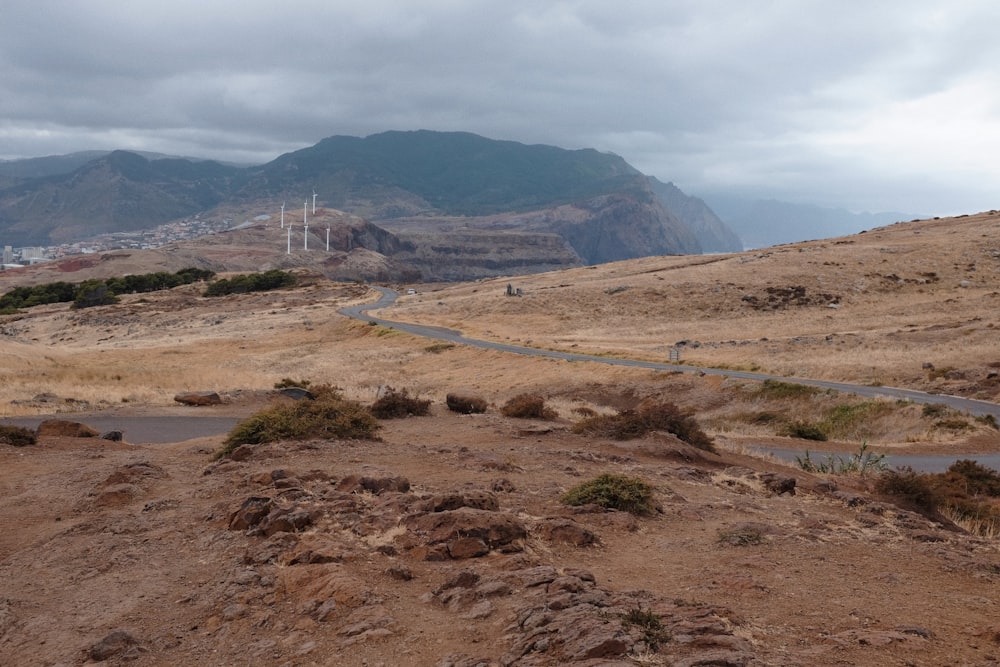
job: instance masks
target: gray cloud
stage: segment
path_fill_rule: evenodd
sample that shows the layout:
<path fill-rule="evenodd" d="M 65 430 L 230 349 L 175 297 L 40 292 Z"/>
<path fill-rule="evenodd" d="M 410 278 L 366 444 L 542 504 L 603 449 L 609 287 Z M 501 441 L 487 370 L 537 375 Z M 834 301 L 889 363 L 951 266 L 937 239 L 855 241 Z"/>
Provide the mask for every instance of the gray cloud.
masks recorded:
<path fill-rule="evenodd" d="M 991 192 L 1000 172 L 992 158 L 1000 148 L 998 46 L 990 33 L 1000 18 L 1000 8 L 986 1 L 943 4 L 931 0 L 843 3 L 825 0 L 774 3 L 701 1 L 607 3 L 603 1 L 374 0 L 367 3 L 245 0 L 152 2 L 7 0 L 0 12 L 0 157 L 23 157 L 97 148 L 126 148 L 258 163 L 335 134 L 365 135 L 392 129 L 463 130 L 495 138 L 616 152 L 642 170 L 694 192 L 733 189 L 763 196 L 865 209 L 945 214 L 1000 207 Z"/>

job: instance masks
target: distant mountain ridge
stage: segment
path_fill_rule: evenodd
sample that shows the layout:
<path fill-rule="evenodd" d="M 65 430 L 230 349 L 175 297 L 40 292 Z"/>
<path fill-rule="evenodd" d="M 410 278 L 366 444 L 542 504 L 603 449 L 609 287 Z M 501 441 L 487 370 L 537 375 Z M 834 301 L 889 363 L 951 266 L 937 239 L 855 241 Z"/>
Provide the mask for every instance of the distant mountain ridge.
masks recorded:
<path fill-rule="evenodd" d="M 480 216 L 510 211 L 524 211 L 553 206 L 618 191 L 642 175 L 618 156 L 587 149 L 572 151 L 545 145 L 531 145 L 487 139 L 471 133 L 419 131 L 392 131 L 361 138 L 345 136 L 330 137 L 313 146 L 283 155 L 252 172 L 247 188 L 276 195 L 310 180 L 323 194 L 325 203 L 333 208 L 353 209 L 366 203 L 366 195 L 374 189 L 396 189 L 414 195 L 424 208 L 405 212 L 411 214 L 429 210 L 448 215 Z M 375 210 L 372 218 L 401 217 L 399 213 Z"/>
<path fill-rule="evenodd" d="M 30 164 L 0 163 L 0 176 L 8 181 L 0 190 L 0 244 L 43 245 L 76 241 L 103 233 L 145 229 L 197 214 L 210 216 L 233 210 L 269 212 L 286 202 L 289 214 L 316 192 L 318 205 L 352 213 L 389 228 L 407 244 L 406 235 L 416 235 L 440 252 L 413 251 L 413 257 L 425 262 L 424 275 L 430 279 L 441 275 L 427 268 L 448 261 L 448 231 L 461 226 L 465 242 L 477 236 L 463 273 L 447 272 L 453 280 L 491 275 L 518 266 L 516 245 L 532 246 L 522 273 L 568 263 L 591 264 L 651 255 L 739 250 L 743 246 L 702 201 L 687 197 L 674 186 L 643 175 L 619 156 L 590 149 L 573 150 L 492 140 L 468 132 L 389 131 L 363 138 L 336 136 L 255 167 L 240 167 L 209 161 L 159 157 L 154 160 L 128 151 L 112 151 L 88 160 L 89 154 L 38 159 Z M 473 255 L 486 253 L 492 242 L 507 248 L 502 266 L 477 265 Z M 560 246 L 561 250 L 547 259 L 537 248 Z"/>
<path fill-rule="evenodd" d="M 0 237 L 6 244 L 27 245 L 44 245 L 71 242 L 110 232 L 132 231 L 149 228 L 217 206 L 226 198 L 243 171 L 213 162 L 192 162 L 183 158 L 149 160 L 137 154 L 125 151 L 112 151 L 69 172 L 25 180 L 0 191 Z"/>

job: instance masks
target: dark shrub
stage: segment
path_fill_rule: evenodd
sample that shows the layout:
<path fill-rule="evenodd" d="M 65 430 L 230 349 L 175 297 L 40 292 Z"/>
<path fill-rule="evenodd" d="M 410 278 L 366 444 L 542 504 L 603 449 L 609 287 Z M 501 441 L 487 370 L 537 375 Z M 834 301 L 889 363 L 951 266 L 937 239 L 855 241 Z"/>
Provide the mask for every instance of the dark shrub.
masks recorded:
<path fill-rule="evenodd" d="M 649 610 L 645 610 L 638 608 L 633 608 L 620 615 L 622 626 L 627 630 L 634 627 L 642 633 L 642 639 L 651 651 L 657 651 L 661 645 L 667 643 L 672 639 L 672 635 L 663 623 L 661 615 Z"/>
<path fill-rule="evenodd" d="M 809 398 L 821 392 L 818 388 L 806 385 L 791 383 L 773 379 L 769 379 L 764 381 L 756 393 L 763 398 L 783 400 Z"/>
<path fill-rule="evenodd" d="M 0 425 L 0 443 L 4 443 L 9 445 L 18 447 L 37 444 L 36 435 L 34 431 L 23 427 L 11 425 Z"/>
<path fill-rule="evenodd" d="M 556 411 L 546 406 L 544 398 L 538 395 L 526 394 L 520 394 L 508 400 L 501 408 L 501 414 L 508 417 L 517 418 L 549 420 L 554 420 L 557 416 Z"/>
<path fill-rule="evenodd" d="M 215 275 L 211 271 L 189 268 L 171 274 L 163 272 L 115 277 L 106 280 L 94 279 L 78 284 L 59 281 L 31 287 L 19 287 L 0 297 L 0 313 L 12 313 L 21 308 L 26 308 L 42 304 L 75 302 L 74 307 L 81 308 L 97 305 L 105 305 L 117 302 L 116 295 L 161 290 L 200 280 L 206 280 Z"/>
<path fill-rule="evenodd" d="M 383 419 L 404 418 L 410 416 L 425 416 L 429 414 L 431 400 L 423 400 L 410 396 L 405 388 L 399 391 L 389 387 L 383 395 L 370 406 L 370 410 L 376 418 Z"/>
<path fill-rule="evenodd" d="M 474 414 L 485 413 L 488 406 L 486 400 L 477 395 L 459 392 L 446 394 L 446 403 L 449 410 L 463 414 Z"/>
<path fill-rule="evenodd" d="M 940 503 L 940 497 L 933 487 L 927 475 L 918 473 L 908 466 L 892 471 L 887 471 L 880 475 L 876 482 L 876 490 L 880 493 L 924 513 L 932 513 L 936 511 Z"/>
<path fill-rule="evenodd" d="M 626 440 L 641 437 L 653 431 L 663 431 L 671 433 L 681 440 L 701 449 L 713 452 L 714 448 L 712 440 L 700 427 L 692 415 L 669 402 L 646 401 L 634 410 L 623 410 L 614 415 L 599 415 L 585 419 L 574 427 L 574 432 L 621 440 Z"/>
<path fill-rule="evenodd" d="M 274 389 L 280 389 L 292 387 L 296 387 L 306 389 L 310 388 L 309 387 L 312 381 L 304 379 L 297 381 L 287 377 L 274 384 Z"/>
<path fill-rule="evenodd" d="M 995 430 L 1000 430 L 1000 425 L 997 420 L 995 416 L 991 414 L 984 414 L 975 417 L 975 421 L 982 424 L 986 425 Z"/>
<path fill-rule="evenodd" d="M 104 305 L 110 305 L 118 302 L 119 298 L 111 291 L 103 280 L 86 280 L 78 286 L 73 304 L 73 308 L 80 309 Z"/>
<path fill-rule="evenodd" d="M 933 423 L 936 428 L 958 431 L 966 430 L 973 427 L 965 420 L 961 418 L 952 418 L 950 419 L 942 419 Z"/>
<path fill-rule="evenodd" d="M 957 461 L 950 466 L 945 474 L 946 478 L 959 482 L 968 495 L 983 495 L 993 497 L 1000 497 L 1000 473 L 973 460 L 964 459 Z"/>
<path fill-rule="evenodd" d="M 203 294 L 207 296 L 221 296 L 231 294 L 238 294 L 259 291 L 266 291 L 293 286 L 297 284 L 297 278 L 292 274 L 278 270 L 270 270 L 262 273 L 252 274 L 240 274 L 227 279 L 222 279 L 210 284 Z"/>
<path fill-rule="evenodd" d="M 738 418 L 749 424 L 764 426 L 780 423 L 785 419 L 780 415 L 776 413 L 763 411 L 740 414 Z"/>
<path fill-rule="evenodd" d="M 562 502 L 574 506 L 592 504 L 640 515 L 649 515 L 654 513 L 656 509 L 653 503 L 653 487 L 642 479 L 613 474 L 605 474 L 572 488 L 563 495 Z"/>
<path fill-rule="evenodd" d="M 940 418 L 950 413 L 951 411 L 946 405 L 938 403 L 933 404 L 925 404 L 922 408 L 922 416 L 929 418 Z"/>
<path fill-rule="evenodd" d="M 790 437 L 815 441 L 827 441 L 827 434 L 817 425 L 801 421 L 797 421 L 787 425 L 781 432 L 781 434 Z"/>

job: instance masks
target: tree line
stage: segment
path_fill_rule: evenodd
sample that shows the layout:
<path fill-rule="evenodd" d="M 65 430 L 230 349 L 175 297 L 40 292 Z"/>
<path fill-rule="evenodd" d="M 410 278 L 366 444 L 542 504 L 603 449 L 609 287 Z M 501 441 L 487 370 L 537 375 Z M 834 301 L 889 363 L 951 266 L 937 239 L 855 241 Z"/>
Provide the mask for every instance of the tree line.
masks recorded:
<path fill-rule="evenodd" d="M 0 297 L 0 314 L 12 314 L 22 309 L 45 304 L 72 302 L 75 309 L 118 303 L 120 295 L 159 291 L 197 282 L 211 281 L 217 275 L 213 271 L 194 268 L 186 268 L 174 273 L 159 272 L 101 279 L 92 279 L 77 283 L 60 281 L 27 287 L 17 287 Z M 238 275 L 212 282 L 203 294 L 208 297 L 270 290 L 293 286 L 298 282 L 293 274 L 278 270 L 272 270 L 261 273 Z"/>

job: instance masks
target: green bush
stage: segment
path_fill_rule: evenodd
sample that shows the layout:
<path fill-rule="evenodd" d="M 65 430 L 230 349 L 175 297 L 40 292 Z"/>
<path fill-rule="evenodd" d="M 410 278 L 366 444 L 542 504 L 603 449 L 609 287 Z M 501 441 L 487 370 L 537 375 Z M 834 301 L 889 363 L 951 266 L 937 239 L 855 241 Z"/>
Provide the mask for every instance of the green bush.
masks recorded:
<path fill-rule="evenodd" d="M 77 288 L 75 284 L 61 281 L 29 287 L 17 287 L 0 297 L 0 310 L 7 312 L 13 312 L 19 309 L 32 307 L 38 305 L 71 302 L 75 297 Z"/>
<path fill-rule="evenodd" d="M 692 415 L 669 402 L 646 401 L 634 410 L 623 410 L 613 415 L 596 415 L 583 420 L 574 426 L 574 431 L 578 433 L 621 440 L 638 438 L 655 431 L 669 432 L 688 444 L 707 451 L 714 451 L 713 441 L 700 427 Z"/>
<path fill-rule="evenodd" d="M 938 403 L 932 404 L 925 404 L 922 409 L 922 416 L 926 418 L 940 418 L 947 415 L 952 411 L 946 405 Z"/>
<path fill-rule="evenodd" d="M 735 418 L 748 424 L 763 426 L 782 423 L 785 418 L 776 413 L 767 411 L 757 411 L 738 414 Z"/>
<path fill-rule="evenodd" d="M 880 401 L 863 401 L 863 402 L 838 405 L 829 410 L 819 425 L 820 430 L 828 437 L 841 438 L 857 438 L 870 437 L 871 433 L 867 432 L 872 421 L 891 412 L 894 408 L 893 404 Z"/>
<path fill-rule="evenodd" d="M 31 287 L 18 287 L 0 297 L 0 313 L 8 314 L 20 309 L 44 304 L 74 302 L 74 307 L 78 308 L 115 303 L 118 295 L 128 293 L 141 293 L 161 290 L 208 279 L 214 276 L 214 272 L 195 268 L 186 268 L 173 274 L 162 272 L 115 277 L 106 280 L 94 279 L 78 284 L 59 281 Z"/>
<path fill-rule="evenodd" d="M 37 441 L 35 432 L 29 429 L 23 427 L 11 425 L 0 425 L 0 443 L 4 443 L 9 445 L 18 447 L 36 444 Z"/>
<path fill-rule="evenodd" d="M 815 441 L 827 441 L 827 435 L 819 425 L 809 423 L 802 421 L 796 421 L 786 425 L 779 434 L 784 436 Z"/>
<path fill-rule="evenodd" d="M 546 406 L 544 398 L 540 396 L 531 394 L 520 394 L 508 400 L 501 408 L 501 414 L 508 417 L 529 419 L 550 420 L 556 419 L 557 415 L 556 411 Z"/>
<path fill-rule="evenodd" d="M 370 406 L 370 410 L 375 417 L 379 419 L 405 418 L 411 416 L 425 416 L 429 414 L 431 401 L 409 396 L 407 388 L 399 391 L 389 387 L 383 395 Z"/>
<path fill-rule="evenodd" d="M 649 610 L 644 610 L 640 608 L 633 608 L 619 616 L 624 629 L 628 630 L 634 627 L 642 632 L 642 639 L 646 644 L 650 651 L 656 652 L 662 644 L 669 642 L 672 638 L 671 633 L 663 624 L 661 615 Z"/>
<path fill-rule="evenodd" d="M 934 423 L 935 428 L 958 431 L 967 430 L 972 428 L 971 424 L 962 418 L 953 418 L 949 419 L 945 419 L 939 420 Z"/>
<path fill-rule="evenodd" d="M 772 379 L 769 379 L 764 381 L 756 393 L 761 398 L 780 400 L 796 399 L 800 399 L 812 397 L 820 392 L 818 388 L 806 385 L 786 382 Z"/>
<path fill-rule="evenodd" d="M 865 441 L 860 446 L 858 452 L 846 458 L 829 454 L 821 461 L 815 461 L 811 458 L 810 451 L 806 451 L 803 457 L 796 456 L 796 463 L 803 471 L 830 474 L 848 474 L 857 473 L 864 476 L 873 471 L 885 471 L 888 466 L 885 455 L 871 452 L 868 445 Z"/>
<path fill-rule="evenodd" d="M 105 305 L 110 305 L 118 302 L 119 298 L 109 288 L 105 281 L 95 279 L 82 282 L 77 289 L 75 298 L 73 302 L 73 308 L 80 309 Z"/>
<path fill-rule="evenodd" d="M 653 487 L 642 479 L 613 474 L 604 474 L 592 480 L 573 487 L 563 495 L 562 502 L 574 506 L 589 504 L 596 504 L 602 507 L 624 511 L 638 515 L 650 515 L 656 511 L 653 501 Z"/>
<path fill-rule="evenodd" d="M 335 388 L 326 386 L 311 389 L 316 399 L 277 403 L 240 422 L 228 435 L 218 456 L 226 456 L 243 443 L 252 445 L 289 440 L 328 439 L 377 439 L 377 432 L 380 427 L 374 415 L 365 407 L 353 401 L 343 399 Z"/>
<path fill-rule="evenodd" d="M 221 279 L 209 285 L 204 293 L 207 297 L 246 293 L 258 291 L 267 291 L 294 286 L 298 283 L 296 278 L 293 274 L 275 269 L 261 273 L 251 274 L 240 274 L 227 279 Z"/>

